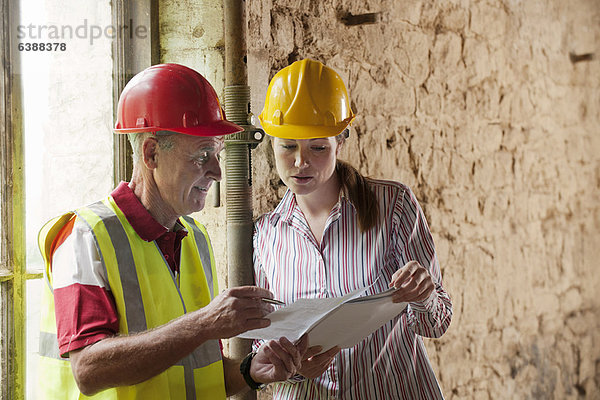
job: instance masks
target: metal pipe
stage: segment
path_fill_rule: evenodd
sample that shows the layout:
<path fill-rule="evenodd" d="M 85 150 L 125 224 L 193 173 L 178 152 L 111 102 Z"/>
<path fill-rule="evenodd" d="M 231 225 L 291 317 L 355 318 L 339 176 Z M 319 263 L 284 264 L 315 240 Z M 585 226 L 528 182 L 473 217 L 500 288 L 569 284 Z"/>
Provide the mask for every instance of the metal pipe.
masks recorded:
<path fill-rule="evenodd" d="M 213 183 L 210 190 L 212 192 L 211 195 L 211 203 L 213 207 L 218 208 L 221 206 L 221 201 L 220 192 L 221 188 L 220 183 L 219 181 Z"/>
<path fill-rule="evenodd" d="M 224 20 L 225 42 L 225 82 L 226 86 L 241 85 L 247 86 L 247 67 L 246 63 L 247 49 L 246 45 L 245 4 L 245 0 L 224 0 Z"/>
<path fill-rule="evenodd" d="M 254 141 L 252 129 L 248 129 L 248 122 L 250 110 L 250 89 L 247 84 L 246 46 L 245 37 L 246 30 L 244 14 L 245 14 L 244 0 L 224 0 L 225 60 L 225 110 L 228 120 L 246 127 L 246 131 L 226 137 L 225 142 L 226 157 L 225 162 L 227 241 L 228 287 L 247 285 L 253 284 L 252 263 L 252 234 L 253 230 L 250 155 L 250 148 Z M 229 355 L 235 359 L 241 359 L 251 351 L 251 340 L 231 339 L 229 343 Z M 234 396 L 237 399 L 256 399 L 256 392 L 247 392 L 246 394 Z"/>

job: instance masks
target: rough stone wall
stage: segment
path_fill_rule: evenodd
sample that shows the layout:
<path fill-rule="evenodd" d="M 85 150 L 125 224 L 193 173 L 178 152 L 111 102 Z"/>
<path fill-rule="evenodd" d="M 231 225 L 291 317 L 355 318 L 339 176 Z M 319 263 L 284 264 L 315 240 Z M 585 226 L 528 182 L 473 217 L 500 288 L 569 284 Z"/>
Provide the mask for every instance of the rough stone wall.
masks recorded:
<path fill-rule="evenodd" d="M 458 0 L 439 2 L 420 0 L 255 0 L 247 2 L 250 83 L 255 114 L 261 111 L 268 81 L 279 68 L 304 57 L 316 58 L 337 70 L 347 84 L 357 118 L 343 156 L 368 176 L 400 180 L 413 188 L 426 214 L 435 239 L 446 286 L 454 301 L 454 317 L 448 333 L 440 340 L 426 340 L 427 349 L 447 399 L 551 399 L 600 398 L 600 302 L 596 293 L 600 277 L 595 271 L 600 252 L 600 2 L 596 0 L 502 0 Z M 273 163 L 264 143 L 253 153 L 255 215 L 272 209 L 284 190 L 272 169 Z M 378 13 L 379 23 L 348 26 L 341 21 L 345 14 Z M 596 60 L 572 62 L 568 53 L 596 53 Z"/>

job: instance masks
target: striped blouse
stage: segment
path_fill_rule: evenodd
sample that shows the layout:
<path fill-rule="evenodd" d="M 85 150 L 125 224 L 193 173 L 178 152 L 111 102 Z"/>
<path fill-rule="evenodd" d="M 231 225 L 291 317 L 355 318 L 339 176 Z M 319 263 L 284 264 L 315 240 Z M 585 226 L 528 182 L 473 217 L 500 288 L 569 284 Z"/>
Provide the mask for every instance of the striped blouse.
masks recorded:
<path fill-rule="evenodd" d="M 300 298 L 338 297 L 375 283 L 373 294 L 387 289 L 393 273 L 411 260 L 415 260 L 428 269 L 435 284 L 435 291 L 425 302 L 409 304 L 405 311 L 352 348 L 342 350 L 321 377 L 273 384 L 274 399 L 444 399 L 431 366 L 421 336 L 438 338 L 448 329 L 452 314 L 451 299 L 442 286 L 442 279 L 432 237 L 420 206 L 411 190 L 401 183 L 370 179 L 369 183 L 379 202 L 379 219 L 375 227 L 366 232 L 360 232 L 354 206 L 343 195 L 330 212 L 320 245 L 313 235 L 293 193 L 288 190 L 279 204 L 273 211 L 260 217 L 255 225 L 254 244 L 254 268 L 256 285 L 272 290 L 276 298 L 290 304 Z"/>

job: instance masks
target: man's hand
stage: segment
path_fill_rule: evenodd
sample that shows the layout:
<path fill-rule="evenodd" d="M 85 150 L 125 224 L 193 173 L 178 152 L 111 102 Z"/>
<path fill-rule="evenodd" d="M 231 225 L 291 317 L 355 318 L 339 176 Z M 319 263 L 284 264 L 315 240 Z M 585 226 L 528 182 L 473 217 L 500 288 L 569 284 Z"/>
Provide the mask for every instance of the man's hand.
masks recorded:
<path fill-rule="evenodd" d="M 262 345 L 252 360 L 250 370 L 250 374 L 253 380 L 260 383 L 269 383 L 279 381 L 283 381 L 290 378 L 296 374 L 300 368 L 304 354 L 307 349 L 308 340 L 305 335 L 296 345 L 292 344 L 289 340 L 283 337 L 278 340 L 270 340 Z"/>
<path fill-rule="evenodd" d="M 321 346 L 315 346 L 309 348 L 306 353 L 299 372 L 303 376 L 311 379 L 320 376 L 329 366 L 332 362 L 334 358 L 340 351 L 340 347 L 336 346 L 322 353 L 319 353 L 323 350 Z"/>
<path fill-rule="evenodd" d="M 421 302 L 427 300 L 435 288 L 433 281 L 427 269 L 415 261 L 409 261 L 405 266 L 397 270 L 393 275 L 389 286 L 397 289 L 392 296 L 393 302 Z"/>
<path fill-rule="evenodd" d="M 273 311 L 273 306 L 263 301 L 262 298 L 273 298 L 272 293 L 268 290 L 252 286 L 230 288 L 224 291 L 213 299 L 209 304 L 196 312 L 201 320 L 204 329 L 208 331 L 208 336 L 213 339 L 230 338 L 248 330 L 263 328 L 270 325 L 270 320 L 265 318 L 266 315 Z"/>

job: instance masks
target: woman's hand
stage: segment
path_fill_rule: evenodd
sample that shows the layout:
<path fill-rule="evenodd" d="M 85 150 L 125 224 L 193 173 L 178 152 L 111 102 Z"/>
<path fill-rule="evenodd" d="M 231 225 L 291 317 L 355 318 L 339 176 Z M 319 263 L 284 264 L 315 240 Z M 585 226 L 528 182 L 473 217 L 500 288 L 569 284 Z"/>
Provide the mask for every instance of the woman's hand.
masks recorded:
<path fill-rule="evenodd" d="M 250 371 L 250 375 L 256 382 L 267 383 L 279 381 L 283 381 L 292 377 L 298 372 L 307 349 L 308 340 L 305 335 L 296 345 L 292 344 L 289 340 L 283 337 L 278 340 L 271 340 L 264 343 L 259 349 L 257 353 L 252 360 Z"/>
<path fill-rule="evenodd" d="M 320 354 L 322 350 L 321 346 L 315 346 L 309 348 L 302 363 L 299 373 L 303 376 L 311 379 L 322 375 L 332 362 L 336 354 L 339 354 L 340 348 L 336 346 Z"/>
<path fill-rule="evenodd" d="M 392 276 L 390 286 L 397 289 L 392 296 L 393 302 L 422 302 L 428 299 L 431 294 L 435 289 L 434 283 L 427 269 L 415 261 L 410 261 L 403 267 L 397 270 Z"/>

